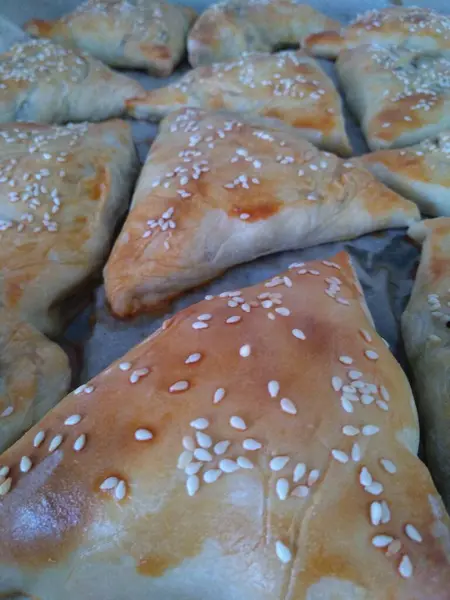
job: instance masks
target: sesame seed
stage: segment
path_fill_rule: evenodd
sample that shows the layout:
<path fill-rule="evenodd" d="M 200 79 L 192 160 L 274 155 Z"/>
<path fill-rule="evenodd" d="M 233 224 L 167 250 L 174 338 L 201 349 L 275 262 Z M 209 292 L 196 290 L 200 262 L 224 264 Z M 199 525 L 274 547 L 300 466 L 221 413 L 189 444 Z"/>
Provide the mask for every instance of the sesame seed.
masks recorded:
<path fill-rule="evenodd" d="M 244 440 L 242 444 L 242 445 L 244 449 L 250 451 L 254 451 L 260 449 L 262 446 L 262 444 L 256 440 L 251 438 L 247 438 L 249 439 Z"/>
<path fill-rule="evenodd" d="M 373 526 L 377 526 L 381 523 L 382 515 L 382 510 L 381 505 L 380 503 L 375 501 L 371 503 L 370 508 L 370 515 L 371 523 Z"/>
<path fill-rule="evenodd" d="M 362 377 L 363 374 L 359 371 L 355 370 L 350 370 L 348 374 L 350 379 L 355 380 L 356 380 Z"/>
<path fill-rule="evenodd" d="M 119 482 L 118 478 L 113 476 L 105 479 L 101 485 L 100 484 L 100 489 L 103 490 L 109 490 L 115 488 Z"/>
<path fill-rule="evenodd" d="M 267 317 L 271 320 L 275 320 L 275 318 L 276 318 L 274 313 L 270 312 L 267 315 Z"/>
<path fill-rule="evenodd" d="M 374 435 L 380 431 L 380 428 L 374 425 L 364 425 L 362 429 L 362 434 L 365 436 L 370 436 Z"/>
<path fill-rule="evenodd" d="M 354 411 L 353 406 L 350 400 L 345 396 L 341 396 L 341 403 L 342 407 L 346 412 L 351 414 Z"/>
<path fill-rule="evenodd" d="M 349 365 L 353 363 L 353 359 L 351 357 L 347 356 L 343 355 L 345 356 L 340 356 L 339 359 L 340 362 L 346 365 Z"/>
<path fill-rule="evenodd" d="M 280 388 L 279 382 L 275 380 L 271 380 L 268 384 L 268 389 L 269 393 L 272 398 L 276 398 L 279 392 Z"/>
<path fill-rule="evenodd" d="M 115 489 L 115 498 L 119 501 L 123 500 L 125 497 L 127 493 L 126 485 L 124 481 L 120 480 Z"/>
<path fill-rule="evenodd" d="M 366 467 L 362 467 L 359 478 L 360 482 L 363 487 L 366 487 L 372 484 L 373 480 L 371 475 L 367 468 Z"/>
<path fill-rule="evenodd" d="M 368 394 L 363 394 L 361 397 L 361 402 L 365 405 L 369 405 L 374 401 L 374 397 Z"/>
<path fill-rule="evenodd" d="M 334 459 L 343 464 L 347 463 L 349 459 L 348 455 L 342 451 L 337 449 L 332 449 L 331 453 Z"/>
<path fill-rule="evenodd" d="M 209 321 L 212 317 L 212 315 L 207 313 L 206 313 L 197 317 L 198 320 L 201 321 Z"/>
<path fill-rule="evenodd" d="M 301 340 L 305 340 L 306 338 L 306 337 L 303 331 L 297 328 L 292 330 L 292 333 L 294 337 Z"/>
<path fill-rule="evenodd" d="M 413 572 L 413 567 L 410 559 L 408 555 L 404 555 L 401 560 L 399 566 L 398 570 L 400 575 L 404 578 L 408 578 L 412 576 Z"/>
<path fill-rule="evenodd" d="M 248 303 L 244 303 L 241 305 L 241 309 L 245 312 L 249 313 L 251 310 L 251 308 L 249 304 Z"/>
<path fill-rule="evenodd" d="M 14 411 L 14 407 L 12 406 L 8 406 L 0 415 L 0 417 L 7 417 L 11 415 Z"/>
<path fill-rule="evenodd" d="M 352 400 L 357 401 L 357 399 L 355 398 L 351 398 L 355 395 L 356 389 L 356 388 L 350 385 L 344 385 L 342 389 L 342 390 L 345 394 L 349 396 L 349 399 L 354 399 Z"/>
<path fill-rule="evenodd" d="M 201 358 L 201 354 L 199 353 L 193 353 L 186 358 L 185 363 L 186 364 L 190 364 L 198 362 Z"/>
<path fill-rule="evenodd" d="M 207 449 L 211 447 L 212 445 L 212 440 L 210 436 L 200 431 L 196 431 L 196 437 L 198 445 L 202 448 Z"/>
<path fill-rule="evenodd" d="M 214 392 L 213 403 L 215 404 L 219 403 L 225 396 L 225 389 L 223 388 L 219 388 Z"/>
<path fill-rule="evenodd" d="M 215 444 L 214 449 L 214 453 L 217 455 L 222 455 L 226 452 L 230 445 L 230 443 L 228 440 L 224 440 Z"/>
<path fill-rule="evenodd" d="M 25 473 L 29 472 L 32 466 L 32 462 L 28 456 L 22 456 L 20 463 L 20 472 Z"/>
<path fill-rule="evenodd" d="M 276 491 L 277 495 L 280 500 L 285 500 L 289 494 L 289 483 L 287 479 L 285 478 L 281 478 L 277 480 L 276 485 Z"/>
<path fill-rule="evenodd" d="M 194 439 L 190 436 L 184 436 L 182 440 L 182 444 L 185 449 L 192 452 L 195 450 L 195 444 Z"/>
<path fill-rule="evenodd" d="M 129 381 L 133 384 L 137 383 L 141 377 L 143 377 L 149 373 L 149 370 L 146 368 L 142 368 L 134 371 L 133 372 L 130 376 Z"/>
<path fill-rule="evenodd" d="M 419 532 L 412 524 L 407 524 L 405 527 L 405 532 L 408 537 L 413 541 L 420 543 L 423 541 L 422 535 Z"/>
<path fill-rule="evenodd" d="M 389 405 L 385 402 L 382 400 L 376 400 L 376 405 L 382 410 L 387 412 L 389 409 Z"/>
<path fill-rule="evenodd" d="M 359 331 L 362 336 L 365 340 L 365 341 L 369 343 L 373 342 L 372 337 L 368 331 L 363 329 L 360 329 Z"/>
<path fill-rule="evenodd" d="M 209 451 L 203 448 L 197 448 L 194 452 L 194 457 L 198 460 L 204 462 L 209 462 L 212 460 L 212 456 Z"/>
<path fill-rule="evenodd" d="M 383 467 L 387 472 L 391 474 L 395 474 L 397 470 L 396 466 L 391 460 L 385 459 L 380 459 L 380 462 Z"/>
<path fill-rule="evenodd" d="M 343 382 L 341 378 L 336 376 L 333 376 L 331 382 L 332 382 L 332 386 L 335 391 L 338 392 L 340 391 L 343 385 Z"/>
<path fill-rule="evenodd" d="M 43 431 L 39 431 L 34 438 L 33 442 L 33 446 L 36 448 L 40 447 L 45 438 L 45 432 Z"/>
<path fill-rule="evenodd" d="M 49 445 L 49 452 L 51 453 L 57 449 L 61 444 L 63 440 L 63 439 L 62 435 L 58 434 L 52 439 Z"/>
<path fill-rule="evenodd" d="M 234 461 L 230 459 L 222 459 L 219 463 L 219 468 L 225 473 L 232 473 L 238 470 L 239 469 L 239 465 Z"/>
<path fill-rule="evenodd" d="M 245 358 L 250 356 L 251 352 L 251 348 L 249 344 L 246 344 L 242 346 L 239 351 L 240 356 Z"/>
<path fill-rule="evenodd" d="M 132 366 L 131 363 L 127 362 L 123 362 L 119 364 L 119 369 L 123 371 L 127 371 L 130 370 L 131 366 Z"/>
<path fill-rule="evenodd" d="M 239 216 L 241 220 L 246 220 L 250 218 L 250 214 L 246 213 L 241 213 Z"/>
<path fill-rule="evenodd" d="M 393 556 L 398 553 L 401 549 L 402 546 L 400 541 L 397 539 L 392 542 L 388 547 L 386 552 L 385 555 L 389 557 Z"/>
<path fill-rule="evenodd" d="M 222 475 L 222 471 L 218 469 L 210 469 L 203 474 L 203 479 L 205 483 L 213 483 L 218 480 L 221 475 Z"/>
<path fill-rule="evenodd" d="M 198 430 L 202 430 L 206 429 L 209 425 L 209 423 L 208 419 L 204 418 L 199 418 L 190 422 L 190 426 Z"/>
<path fill-rule="evenodd" d="M 293 489 L 291 493 L 292 497 L 293 496 L 304 498 L 308 496 L 309 494 L 309 489 L 308 487 L 304 485 L 300 485 Z"/>
<path fill-rule="evenodd" d="M 180 392 L 185 391 L 190 388 L 189 387 L 189 382 L 185 380 L 180 380 L 171 385 L 169 389 L 169 392 L 173 393 L 174 392 Z"/>
<path fill-rule="evenodd" d="M 351 437 L 358 435 L 360 432 L 360 430 L 359 429 L 355 427 L 350 425 L 347 425 L 342 428 L 344 435 Z"/>
<path fill-rule="evenodd" d="M 239 466 L 240 467 L 244 469 L 253 469 L 254 467 L 253 463 L 247 457 L 241 456 L 237 458 L 237 463 Z"/>
<path fill-rule="evenodd" d="M 199 462 L 191 462 L 186 466 L 184 470 L 186 475 L 190 476 L 191 475 L 197 474 L 199 470 L 203 467 L 203 463 Z"/>
<path fill-rule="evenodd" d="M 281 409 L 288 414 L 292 414 L 293 415 L 297 414 L 297 409 L 295 405 L 290 399 L 286 398 L 282 398 L 280 402 Z"/>
<path fill-rule="evenodd" d="M 388 505 L 386 501 L 383 500 L 381 503 L 382 515 L 382 523 L 385 524 L 389 523 L 389 522 L 391 518 L 391 513 Z"/>
<path fill-rule="evenodd" d="M 354 462 L 359 462 L 361 458 L 361 452 L 360 447 L 358 443 L 354 443 L 352 447 L 351 455 Z"/>
<path fill-rule="evenodd" d="M 294 483 L 297 483 L 302 479 L 306 472 L 306 465 L 303 463 L 299 463 L 295 466 L 293 474 L 293 479 Z"/>
<path fill-rule="evenodd" d="M 390 400 L 390 396 L 388 391 L 384 385 L 380 386 L 380 392 L 382 397 L 384 401 L 389 402 Z"/>
<path fill-rule="evenodd" d="M 226 323 L 229 324 L 237 323 L 237 322 L 241 321 L 241 317 L 236 315 L 237 316 L 232 316 L 226 319 Z"/>
<path fill-rule="evenodd" d="M 372 538 L 372 543 L 375 547 L 380 548 L 384 548 L 388 546 L 393 540 L 393 537 L 392 537 L 388 535 L 380 534 L 381 535 L 377 535 Z"/>
<path fill-rule="evenodd" d="M 379 356 L 375 351 L 370 350 L 366 350 L 365 353 L 364 353 L 367 358 L 371 360 L 376 360 L 380 357 Z"/>
<path fill-rule="evenodd" d="M 377 482 L 373 482 L 373 483 L 365 487 L 365 491 L 371 494 L 376 496 L 380 495 L 383 491 L 384 489 L 381 483 Z"/>
<path fill-rule="evenodd" d="M 75 441 L 73 445 L 73 447 L 74 451 L 78 452 L 82 450 L 85 446 L 86 442 L 86 436 L 85 434 L 81 434 Z"/>
<path fill-rule="evenodd" d="M 153 434 L 148 429 L 142 428 L 138 428 L 135 432 L 134 436 L 137 441 L 147 441 L 152 439 L 153 438 Z"/>
<path fill-rule="evenodd" d="M 289 309 L 285 307 L 279 307 L 275 308 L 275 310 L 276 313 L 281 315 L 282 316 L 288 316 L 291 314 Z"/>
<path fill-rule="evenodd" d="M 202 329 L 208 328 L 208 324 L 204 322 L 200 321 L 197 321 L 192 324 L 192 328 L 197 330 Z"/>
<path fill-rule="evenodd" d="M 231 426 L 236 429 L 238 430 L 242 430 L 243 431 L 247 429 L 247 426 L 244 420 L 240 417 L 236 416 L 232 416 L 229 421 Z"/>
<path fill-rule="evenodd" d="M 81 416 L 78 414 L 74 414 L 67 418 L 64 422 L 65 425 L 70 426 L 78 424 L 81 420 Z"/>
<path fill-rule="evenodd" d="M 6 478 L 10 471 L 10 468 L 7 466 L 2 466 L 4 467 L 0 467 L 0 477 L 5 478 Z"/>
<path fill-rule="evenodd" d="M 292 554 L 290 550 L 284 543 L 279 540 L 277 540 L 275 544 L 276 553 L 278 558 L 284 564 L 288 564 L 292 559 Z"/>
<path fill-rule="evenodd" d="M 289 461 L 290 460 L 288 456 L 277 456 L 273 458 L 272 458 L 269 464 L 271 470 L 276 472 L 281 470 L 286 466 Z"/>
<path fill-rule="evenodd" d="M 188 495 L 192 497 L 196 494 L 198 490 L 200 485 L 200 481 L 197 475 L 192 475 L 190 476 L 189 476 L 186 482 L 186 488 Z"/>
<path fill-rule="evenodd" d="M 10 491 L 12 484 L 12 478 L 10 477 L 6 479 L 5 480 L 4 482 L 0 484 L 0 496 L 4 496 Z"/>
<path fill-rule="evenodd" d="M 320 470 L 316 469 L 314 469 L 310 471 L 307 482 L 308 486 L 310 487 L 315 483 L 316 483 L 320 476 Z"/>

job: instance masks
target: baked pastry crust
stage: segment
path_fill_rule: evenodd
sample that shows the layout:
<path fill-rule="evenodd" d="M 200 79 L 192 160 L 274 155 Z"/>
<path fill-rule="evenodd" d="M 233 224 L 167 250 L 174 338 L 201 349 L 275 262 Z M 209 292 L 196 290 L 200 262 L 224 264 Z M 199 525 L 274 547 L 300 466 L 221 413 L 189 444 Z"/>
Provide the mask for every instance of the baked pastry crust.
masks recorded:
<path fill-rule="evenodd" d="M 450 127 L 450 58 L 446 58 L 442 55 L 424 55 L 411 50 L 400 48 L 384 48 L 365 45 L 352 50 L 345 51 L 340 54 L 336 63 L 338 74 L 347 99 L 352 109 L 359 119 L 368 144 L 372 150 L 391 147 L 401 147 L 417 143 L 430 136 L 437 135 L 443 130 Z"/>
<path fill-rule="evenodd" d="M 348 156 L 352 151 L 345 129 L 341 98 L 332 81 L 320 67 L 316 61 L 303 51 L 289 51 L 276 54 L 258 53 L 248 55 L 235 62 L 218 63 L 208 66 L 199 67 L 189 72 L 178 81 L 166 87 L 148 91 L 144 97 L 130 100 L 127 104 L 130 114 L 137 118 L 159 120 L 175 110 L 186 107 L 193 107 L 208 110 L 226 109 L 243 115 L 269 117 L 279 119 L 299 129 L 299 133 L 320 147 Z"/>
<path fill-rule="evenodd" d="M 47 40 L 31 40 L 16 45 L 0 56 L 0 122 L 20 121 L 50 123 L 64 123 L 70 121 L 96 121 L 121 116 L 125 111 L 125 100 L 144 92 L 142 86 L 132 79 L 111 70 L 100 62 L 84 53 L 71 50 Z"/>
<path fill-rule="evenodd" d="M 365 155 L 361 158 L 365 166 L 378 178 L 391 188 L 415 202 L 424 214 L 434 216 L 450 216 L 450 131 L 444 131 L 434 138 L 430 138 L 416 145 L 400 149 L 383 150 Z"/>
<path fill-rule="evenodd" d="M 124 598 L 171 600 L 213 599 L 278 600 L 282 598 L 384 599 L 399 600 L 447 600 L 450 581 L 449 520 L 424 464 L 416 457 L 419 435 L 415 407 L 407 378 L 371 324 L 348 256 L 343 252 L 327 260 L 293 265 L 288 271 L 254 287 L 225 293 L 190 307 L 170 319 L 157 332 L 76 392 L 72 393 L 0 459 L 0 464 L 10 468 L 9 482 L 0 491 L 0 594 L 25 593 L 51 600 L 89 598 L 120 600 Z M 28 473 L 20 473 L 17 467 L 24 455 L 34 464 Z M 37 435 L 42 435 L 38 449 L 32 445 Z"/>
<path fill-rule="evenodd" d="M 450 508 L 450 387 L 449 383 L 450 365 L 450 312 L 449 308 L 450 296 L 450 218 L 443 217 L 435 219 L 423 221 L 411 227 L 407 234 L 413 239 L 422 244 L 422 252 L 420 262 L 410 300 L 402 317 L 402 329 L 408 358 L 411 365 L 420 416 L 423 424 L 422 433 L 426 461 L 436 485 L 442 496 L 447 508 Z"/>
<path fill-rule="evenodd" d="M 37 422 L 68 393 L 70 382 L 70 370 L 67 356 L 59 346 L 49 340 L 32 326 L 21 321 L 10 311 L 0 308 L 0 451 L 3 452 Z"/>
<path fill-rule="evenodd" d="M 336 58 L 341 50 L 353 48 L 365 44 L 371 44 L 387 48 L 393 46 L 401 46 L 417 52 L 428 54 L 434 52 L 450 54 L 450 19 L 448 15 L 441 14 L 434 10 L 422 7 L 403 7 L 397 6 L 376 10 L 370 10 L 365 12 L 340 31 L 328 31 L 320 32 L 310 35 L 304 42 L 305 48 L 316 56 L 328 58 Z"/>
<path fill-rule="evenodd" d="M 357 159 L 345 161 L 332 154 L 321 152 L 289 126 L 270 126 L 267 119 L 244 120 L 231 113 L 209 113 L 196 109 L 184 109 L 170 115 L 162 124 L 140 176 L 127 220 L 117 240 L 105 269 L 105 290 L 112 309 L 117 316 L 128 316 L 152 307 L 188 289 L 212 279 L 231 266 L 270 253 L 352 238 L 374 230 L 407 226 L 419 218 L 417 207 L 390 190 L 372 176 Z"/>
<path fill-rule="evenodd" d="M 0 126 L 0 304 L 16 312 L 23 320 L 32 324 L 45 333 L 57 334 L 71 315 L 63 305 L 76 301 L 76 293 L 101 266 L 109 249 L 114 229 L 126 210 L 138 164 L 129 126 L 124 121 L 111 121 L 99 124 L 80 124 L 64 127 L 15 123 Z"/>
<path fill-rule="evenodd" d="M 189 34 L 187 45 L 190 64 L 194 67 L 213 63 L 239 59 L 244 52 L 270 52 L 287 46 L 302 45 L 304 40 L 308 35 L 318 31 L 340 29 L 340 23 L 327 17 L 307 4 L 299 4 L 293 0 L 229 0 L 209 6 L 196 22 Z"/>
<path fill-rule="evenodd" d="M 143 69 L 156 76 L 165 77 L 171 74 L 184 55 L 187 33 L 196 16 L 195 11 L 189 7 L 151 0 L 86 0 L 75 11 L 56 21 L 33 20 L 25 25 L 25 30 L 33 35 L 52 39 L 63 44 L 80 48 L 111 66 Z"/>

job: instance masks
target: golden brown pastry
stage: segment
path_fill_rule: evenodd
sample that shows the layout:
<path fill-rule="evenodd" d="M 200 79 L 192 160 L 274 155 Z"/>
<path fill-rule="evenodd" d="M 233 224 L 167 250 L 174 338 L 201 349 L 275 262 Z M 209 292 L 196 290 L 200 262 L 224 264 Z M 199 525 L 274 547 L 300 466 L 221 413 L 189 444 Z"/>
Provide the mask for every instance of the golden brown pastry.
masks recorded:
<path fill-rule="evenodd" d="M 230 60 L 239 59 L 244 52 L 270 52 L 287 46 L 302 45 L 305 38 L 310 34 L 326 30 L 340 30 L 341 24 L 327 17 L 307 4 L 299 4 L 293 0 L 227 0 L 208 7 L 198 19 L 189 34 L 187 45 L 190 65 L 195 66 Z"/>
<path fill-rule="evenodd" d="M 417 143 L 450 127 L 450 59 L 438 54 L 424 55 L 414 51 L 402 48 L 384 48 L 366 45 L 352 50 L 343 51 L 339 56 L 336 64 L 339 77 L 347 99 L 353 111 L 359 119 L 368 144 L 372 150 L 384 148 L 405 146 Z"/>
<path fill-rule="evenodd" d="M 443 52 L 450 55 L 450 19 L 448 15 L 441 14 L 434 10 L 422 7 L 409 7 L 397 6 L 385 8 L 381 10 L 370 10 L 362 14 L 339 32 L 335 30 L 315 33 L 310 35 L 304 42 L 304 46 L 316 56 L 331 58 L 336 58 L 341 50 L 353 48 L 363 44 L 371 44 L 387 48 L 393 46 L 402 46 L 420 53 Z"/>
<path fill-rule="evenodd" d="M 0 308 L 0 451 L 4 451 L 50 410 L 68 392 L 70 381 L 70 370 L 67 356 L 59 346 L 49 340 L 32 326 L 21 321 L 10 311 Z"/>
<path fill-rule="evenodd" d="M 312 58 L 302 51 L 289 51 L 273 55 L 265 53 L 248 55 L 235 62 L 217 63 L 210 66 L 199 67 L 189 72 L 178 81 L 166 87 L 149 91 L 144 97 L 130 100 L 127 104 L 130 114 L 137 118 L 159 120 L 174 110 L 189 106 L 210 110 L 225 109 L 248 115 L 256 115 L 279 119 L 297 128 L 304 137 L 319 146 L 347 156 L 352 152 L 345 130 L 341 99 L 332 81 Z"/>
<path fill-rule="evenodd" d="M 255 600 L 308 599 L 447 600 L 450 587 L 450 522 L 424 464 L 416 457 L 419 435 L 415 407 L 408 381 L 384 343 L 373 328 L 347 255 L 342 253 L 328 260 L 292 265 L 290 270 L 254 287 L 226 292 L 186 309 L 166 322 L 161 329 L 87 384 L 69 396 L 0 459 L 5 474 L 0 489 L 0 595 L 25 594 L 49 600 L 90 598 L 148 600 Z M 23 473 L 20 464 L 31 467 Z"/>
<path fill-rule="evenodd" d="M 374 175 L 394 190 L 416 202 L 421 211 L 425 214 L 433 216 L 450 216 L 450 131 L 444 131 L 434 138 L 430 138 L 416 145 L 402 149 L 382 150 L 362 156 L 363 163 Z"/>
<path fill-rule="evenodd" d="M 130 213 L 105 268 L 106 293 L 114 314 L 127 316 L 152 307 L 186 290 L 211 279 L 233 265 L 270 253 L 355 237 L 371 231 L 392 227 L 404 227 L 418 219 L 419 213 L 416 207 L 381 184 L 355 159 L 345 161 L 327 152 L 321 152 L 289 127 L 271 126 L 264 120 L 243 120 L 230 113 L 208 113 L 195 109 L 184 109 L 169 116 L 162 124 L 159 135 L 152 147 L 138 182 Z"/>
<path fill-rule="evenodd" d="M 100 268 L 110 245 L 115 227 L 127 208 L 138 162 L 129 126 L 120 120 L 94 125 L 84 123 L 63 127 L 13 123 L 0 126 L 0 304 L 17 312 L 24 321 L 29 322 L 45 333 L 56 333 L 71 314 L 62 306 L 68 302 L 73 305 L 86 280 Z"/>
<path fill-rule="evenodd" d="M 34 35 L 55 40 L 66 45 L 80 48 L 107 64 L 114 66 L 149 70 L 152 75 L 165 77 L 169 75 L 184 56 L 187 33 L 196 16 L 195 11 L 189 7 L 151 0 L 87 0 L 78 6 L 75 11 L 56 21 L 33 20 L 25 25 L 25 30 Z"/>
<path fill-rule="evenodd" d="M 8 52 L 0 55 L 0 122 L 29 121 L 48 123 L 63 123 L 69 121 L 97 121 L 119 116 L 125 112 L 125 100 L 144 92 L 142 86 L 132 79 L 111 70 L 100 62 L 83 53 L 70 50 L 46 40 L 31 40 L 13 46 Z"/>
<path fill-rule="evenodd" d="M 423 423 L 422 433 L 426 460 L 437 487 L 442 495 L 448 509 L 450 506 L 450 319 L 450 219 L 445 217 L 417 223 L 408 230 L 409 236 L 422 244 L 422 253 L 419 267 L 410 300 L 402 318 L 402 328 L 407 354 L 411 364 L 420 415 Z"/>

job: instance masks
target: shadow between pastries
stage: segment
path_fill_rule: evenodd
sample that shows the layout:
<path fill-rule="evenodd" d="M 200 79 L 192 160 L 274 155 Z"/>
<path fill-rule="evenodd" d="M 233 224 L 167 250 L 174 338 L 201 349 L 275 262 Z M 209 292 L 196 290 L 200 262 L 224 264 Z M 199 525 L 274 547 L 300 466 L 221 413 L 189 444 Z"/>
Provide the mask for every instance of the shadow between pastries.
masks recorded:
<path fill-rule="evenodd" d="M 114 313 L 119 316 L 128 316 L 156 306 L 161 302 L 213 278 L 232 266 L 269 253 L 315 245 L 326 242 L 353 238 L 368 232 L 393 227 L 405 227 L 420 218 L 417 207 L 384 186 L 363 167 L 359 159 L 343 160 L 332 154 L 320 151 L 289 127 L 273 126 L 266 120 L 243 120 L 230 113 L 209 113 L 194 109 L 185 109 L 172 114 L 164 121 L 142 171 L 134 194 L 130 213 L 112 251 L 104 272 L 107 297 Z"/>

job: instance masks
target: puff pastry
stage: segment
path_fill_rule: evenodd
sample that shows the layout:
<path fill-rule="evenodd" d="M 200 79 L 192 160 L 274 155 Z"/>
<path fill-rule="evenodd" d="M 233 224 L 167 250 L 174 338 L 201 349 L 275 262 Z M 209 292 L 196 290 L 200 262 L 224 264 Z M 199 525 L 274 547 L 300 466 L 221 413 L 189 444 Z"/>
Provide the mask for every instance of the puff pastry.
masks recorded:
<path fill-rule="evenodd" d="M 436 138 L 430 138 L 417 145 L 402 149 L 382 150 L 362 156 L 363 163 L 374 175 L 394 190 L 416 202 L 422 213 L 433 216 L 450 216 L 450 131 L 439 134 Z"/>
<path fill-rule="evenodd" d="M 341 50 L 356 47 L 363 44 L 371 44 L 384 47 L 401 46 L 419 52 L 444 52 L 450 55 L 450 17 L 431 9 L 420 7 L 391 7 L 380 10 L 369 10 L 358 17 L 340 31 L 326 31 L 311 34 L 304 42 L 304 46 L 317 57 L 336 58 Z"/>
<path fill-rule="evenodd" d="M 306 36 L 315 32 L 327 30 L 339 30 L 342 25 L 305 4 L 299 4 L 293 0 L 229 0 L 209 6 L 196 22 L 189 34 L 187 45 L 190 65 L 195 66 L 230 60 L 239 59 L 244 52 L 258 51 L 267 52 L 294 45 L 302 45 Z"/>
<path fill-rule="evenodd" d="M 32 326 L 21 321 L 10 311 L 0 308 L 0 451 L 4 451 L 39 420 L 65 396 L 68 391 L 70 382 L 70 370 L 67 356 L 59 346 L 49 340 Z"/>
<path fill-rule="evenodd" d="M 373 328 L 347 255 L 342 253 L 328 260 L 292 265 L 290 270 L 254 287 L 222 293 L 190 307 L 169 320 L 156 333 L 66 399 L 0 458 L 0 468 L 8 469 L 0 486 L 0 594 L 23 593 L 51 600 L 89 598 L 127 599 L 206 600 L 354 599 L 447 600 L 450 587 L 450 522 L 424 464 L 416 457 L 419 435 L 415 406 L 406 376 Z M 19 470 L 24 456 L 33 464 L 26 474 Z"/>
<path fill-rule="evenodd" d="M 184 56 L 187 33 L 196 16 L 195 11 L 189 7 L 150 0 L 86 0 L 75 11 L 56 21 L 33 20 L 25 25 L 25 30 L 33 35 L 52 39 L 63 44 L 78 47 L 109 65 L 147 70 L 153 75 L 165 77 L 169 75 Z"/>
<path fill-rule="evenodd" d="M 355 159 L 344 161 L 329 153 L 321 152 L 289 127 L 270 127 L 265 120 L 245 121 L 230 113 L 208 113 L 195 109 L 185 109 L 166 117 L 141 173 L 133 199 L 131 211 L 105 268 L 106 293 L 114 314 L 124 316 L 136 313 L 213 278 L 231 266 L 269 253 L 355 237 L 367 232 L 390 227 L 403 227 L 418 219 L 418 208 L 381 184 Z"/>
<path fill-rule="evenodd" d="M 110 246 L 111 238 L 118 221 L 126 210 L 138 162 L 129 126 L 120 120 L 95 125 L 83 123 L 64 127 L 14 123 L 0 126 L 0 304 L 17 312 L 23 320 L 31 323 L 45 333 L 57 333 L 63 323 L 70 315 L 64 307 L 66 301 L 71 304 L 77 300 L 77 292 L 86 281 L 101 265 Z"/>
<path fill-rule="evenodd" d="M 420 263 L 410 300 L 402 317 L 402 329 L 408 358 L 411 364 L 420 415 L 423 423 L 422 433 L 426 460 L 436 484 L 448 508 L 450 508 L 450 379 L 450 309 L 450 218 L 443 217 L 415 224 L 408 231 L 409 236 L 423 245 Z"/>
<path fill-rule="evenodd" d="M 450 127 L 450 59 L 440 55 L 423 55 L 411 50 L 400 48 L 384 48 L 365 45 L 352 50 L 344 51 L 339 55 L 336 66 L 347 99 L 352 109 L 359 119 L 368 144 L 371 149 L 405 146 L 419 142 L 429 136 L 436 135 L 444 129 Z"/>
<path fill-rule="evenodd" d="M 149 91 L 145 97 L 128 101 L 127 105 L 133 117 L 159 120 L 175 110 L 188 106 L 211 110 L 226 109 L 244 114 L 265 116 L 279 119 L 299 129 L 299 133 L 317 145 L 344 155 L 351 155 L 351 148 L 345 130 L 341 99 L 332 81 L 322 70 L 316 61 L 302 51 L 273 54 L 264 53 L 248 55 L 235 62 L 217 63 L 211 66 L 199 67 L 189 72 L 177 82 L 166 87 Z"/>
<path fill-rule="evenodd" d="M 51 123 L 62 123 L 70 121 L 96 121 L 118 116 L 125 112 L 125 100 L 144 92 L 142 86 L 130 78 L 114 72 L 100 62 L 85 54 L 67 49 L 48 40 L 31 40 L 14 45 L 9 52 L 0 55 L 0 122 L 21 121 Z"/>

